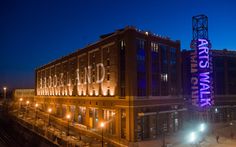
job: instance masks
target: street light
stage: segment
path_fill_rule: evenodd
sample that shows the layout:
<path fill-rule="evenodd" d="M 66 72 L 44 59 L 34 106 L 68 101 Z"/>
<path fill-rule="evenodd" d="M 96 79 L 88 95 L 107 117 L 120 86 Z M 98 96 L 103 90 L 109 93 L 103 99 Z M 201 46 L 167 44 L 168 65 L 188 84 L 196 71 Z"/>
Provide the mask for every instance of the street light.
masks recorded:
<path fill-rule="evenodd" d="M 201 123 L 199 129 L 200 132 L 204 132 L 206 128 L 206 125 L 203 123 Z"/>
<path fill-rule="evenodd" d="M 104 122 L 101 122 L 100 126 L 102 130 L 102 147 L 103 147 L 103 129 L 105 126 Z"/>
<path fill-rule="evenodd" d="M 35 124 L 37 120 L 37 113 L 38 103 L 36 103 L 35 106 Z"/>
<path fill-rule="evenodd" d="M 18 112 L 17 116 L 19 117 L 19 111 L 20 111 L 22 106 L 21 105 L 22 100 L 23 102 L 23 98 L 20 98 L 19 101 L 19 105 Z"/>
<path fill-rule="evenodd" d="M 6 95 L 7 87 L 5 86 L 3 87 L 4 95 L 4 99 L 6 99 Z"/>
<path fill-rule="evenodd" d="M 37 111 L 38 103 L 36 103 L 35 106 L 35 123 L 34 128 L 36 126 L 37 120 Z"/>
<path fill-rule="evenodd" d="M 48 119 L 48 127 L 50 124 L 50 114 L 52 110 L 50 107 L 48 110 L 49 114 Z"/>
<path fill-rule="evenodd" d="M 28 106 L 30 102 L 27 100 L 26 103 L 27 107 L 26 105 L 26 112 L 28 116 Z"/>
<path fill-rule="evenodd" d="M 196 133 L 195 132 L 191 132 L 189 138 L 190 136 L 189 140 L 192 144 L 193 143 L 196 141 Z"/>
<path fill-rule="evenodd" d="M 70 114 L 67 114 L 66 119 L 67 117 L 68 123 L 67 132 L 67 136 L 69 136 L 69 121 L 71 117 Z"/>

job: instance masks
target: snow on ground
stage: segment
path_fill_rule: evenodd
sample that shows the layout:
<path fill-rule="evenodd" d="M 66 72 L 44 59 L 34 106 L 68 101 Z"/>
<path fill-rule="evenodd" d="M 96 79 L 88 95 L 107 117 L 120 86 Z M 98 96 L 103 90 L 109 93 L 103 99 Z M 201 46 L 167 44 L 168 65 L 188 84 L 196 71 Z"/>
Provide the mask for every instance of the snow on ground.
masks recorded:
<path fill-rule="evenodd" d="M 199 145 L 201 145 L 201 147 L 236 147 L 236 139 L 231 139 L 223 137 L 222 136 L 219 140 L 219 143 L 217 143 L 215 137 L 212 136 L 208 137 L 207 137 L 206 141 L 205 141 Z"/>
<path fill-rule="evenodd" d="M 173 136 L 166 136 L 165 141 L 167 145 L 167 147 L 236 147 L 236 122 L 232 123 L 228 123 L 214 124 L 214 126 L 210 126 L 206 135 L 202 136 L 204 138 L 200 143 L 196 144 L 191 144 L 188 142 L 187 141 L 186 134 L 190 132 L 184 131 L 178 133 Z M 163 142 L 162 138 L 160 138 L 156 140 L 146 141 L 139 142 L 137 146 L 140 147 L 161 147 L 163 143 Z M 217 134 L 219 137 L 219 143 L 217 143 L 216 138 Z M 234 134 L 234 138 L 231 138 L 231 134 L 233 133 Z"/>
<path fill-rule="evenodd" d="M 219 140 L 219 142 L 218 144 L 214 136 L 208 136 L 204 141 L 199 144 L 183 144 L 173 145 L 170 147 L 236 147 L 236 139 L 230 139 L 223 137 L 222 136 Z"/>

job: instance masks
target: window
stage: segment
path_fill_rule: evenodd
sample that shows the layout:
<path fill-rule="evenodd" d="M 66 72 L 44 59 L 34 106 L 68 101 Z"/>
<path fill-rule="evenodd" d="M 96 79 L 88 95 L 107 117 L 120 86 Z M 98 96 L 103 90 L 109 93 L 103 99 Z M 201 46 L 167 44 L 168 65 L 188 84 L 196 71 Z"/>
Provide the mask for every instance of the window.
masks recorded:
<path fill-rule="evenodd" d="M 170 51 L 170 64 L 172 65 L 176 65 L 176 57 L 177 53 L 176 55 L 176 49 L 175 48 L 171 48 Z"/>
<path fill-rule="evenodd" d="M 121 42 L 120 40 L 120 95 L 121 97 L 119 98 L 124 98 L 125 94 L 125 72 L 126 68 L 125 63 L 126 62 L 125 57 L 125 43 L 123 39 Z"/>
<path fill-rule="evenodd" d="M 170 48 L 170 94 L 173 95 L 177 95 L 177 55 L 176 48 Z"/>
<path fill-rule="evenodd" d="M 214 59 L 213 57 L 214 73 L 216 74 L 213 74 L 214 81 L 213 84 L 215 84 L 214 91 L 215 93 L 220 95 L 225 94 L 226 94 L 226 90 L 224 89 L 226 89 L 225 80 L 225 71 L 224 66 L 225 60 L 224 62 L 224 57 L 215 57 Z"/>
<path fill-rule="evenodd" d="M 228 72 L 227 70 L 228 74 L 227 72 L 228 76 L 228 84 L 227 82 L 228 86 L 228 94 L 236 94 L 236 89 L 235 91 L 236 87 L 236 76 L 235 78 L 236 72 L 236 62 L 235 57 L 228 57 L 227 61 L 228 67 L 227 65 L 228 69 L 227 68 Z"/>
<path fill-rule="evenodd" d="M 161 74 L 161 81 L 166 82 L 168 81 L 168 74 L 164 73 L 166 74 Z"/>
<path fill-rule="evenodd" d="M 107 89 L 107 95 L 110 96 L 110 89 Z"/>
<path fill-rule="evenodd" d="M 140 96 L 145 96 L 146 94 L 146 68 L 145 63 L 146 65 L 145 56 L 146 58 L 145 47 L 144 49 L 145 45 L 145 40 L 139 39 L 137 39 L 137 46 L 136 55 L 137 59 L 136 57 L 137 63 L 137 95 Z"/>
<path fill-rule="evenodd" d="M 107 66 L 110 66 L 110 60 L 111 59 L 107 58 Z"/>
<path fill-rule="evenodd" d="M 125 43 L 123 39 L 120 43 L 120 47 L 122 51 L 123 50 L 125 49 Z"/>
<path fill-rule="evenodd" d="M 107 77 L 107 81 L 111 80 L 110 79 L 110 74 L 108 72 Z"/>
<path fill-rule="evenodd" d="M 161 83 L 161 88 L 160 86 L 161 92 L 161 96 L 165 96 L 169 95 L 168 78 L 168 74 L 167 76 L 168 70 L 168 50 L 166 45 L 160 45 L 161 53 L 161 69 L 160 73 Z"/>
<path fill-rule="evenodd" d="M 158 81 L 159 65 L 159 60 L 158 45 L 157 43 L 151 42 L 151 75 L 152 73 L 151 77 L 152 75 L 151 86 L 152 96 L 156 96 L 159 95 L 159 91 L 160 83 Z"/>
<path fill-rule="evenodd" d="M 126 126 L 127 122 L 126 124 L 126 110 L 125 109 L 121 109 L 120 117 L 121 119 L 121 138 L 126 138 L 126 128 L 127 130 Z"/>
<path fill-rule="evenodd" d="M 151 51 L 156 52 L 158 52 L 158 43 L 152 42 L 151 43 Z"/>
<path fill-rule="evenodd" d="M 93 74 L 92 78 L 92 82 L 95 83 L 95 76 Z"/>

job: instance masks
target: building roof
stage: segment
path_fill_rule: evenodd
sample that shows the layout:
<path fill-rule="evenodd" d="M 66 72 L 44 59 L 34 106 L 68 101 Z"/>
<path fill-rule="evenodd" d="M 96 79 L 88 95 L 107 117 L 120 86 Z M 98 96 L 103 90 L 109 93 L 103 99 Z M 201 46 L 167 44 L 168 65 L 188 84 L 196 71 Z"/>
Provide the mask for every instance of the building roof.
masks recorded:
<path fill-rule="evenodd" d="M 171 40 L 170 37 L 164 36 L 159 35 L 151 32 L 149 31 L 147 31 L 141 30 L 133 26 L 126 26 L 125 28 L 119 29 L 111 33 L 106 34 L 102 35 L 101 35 L 99 40 L 93 43 L 89 44 L 83 48 L 80 48 L 73 52 L 65 56 L 63 56 L 41 66 L 35 69 L 40 69 L 55 63 L 56 62 L 63 59 L 64 58 L 71 56 L 73 56 L 75 54 L 88 48 L 96 45 L 102 42 L 103 41 L 108 39 L 112 37 L 117 35 L 122 34 L 130 30 L 136 31 L 137 33 L 141 33 L 141 34 L 155 37 L 161 39 L 159 40 L 163 40 L 174 43 L 179 43 L 180 45 L 180 40 Z"/>

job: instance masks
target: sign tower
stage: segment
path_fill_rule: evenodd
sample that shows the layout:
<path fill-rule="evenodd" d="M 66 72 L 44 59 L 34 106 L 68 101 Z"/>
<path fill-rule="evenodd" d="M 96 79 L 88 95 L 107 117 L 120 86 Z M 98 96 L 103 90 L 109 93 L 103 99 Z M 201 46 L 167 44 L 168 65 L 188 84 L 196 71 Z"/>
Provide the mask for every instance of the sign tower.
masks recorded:
<path fill-rule="evenodd" d="M 214 101 L 213 95 L 212 67 L 212 60 L 210 48 L 211 48 L 211 44 L 208 38 L 208 17 L 204 15 L 198 15 L 192 17 L 192 36 L 191 47 L 194 51 L 191 54 L 191 103 L 193 107 L 193 109 L 198 116 L 198 118 L 206 120 L 208 119 L 208 114 L 209 108 L 213 105 Z"/>

